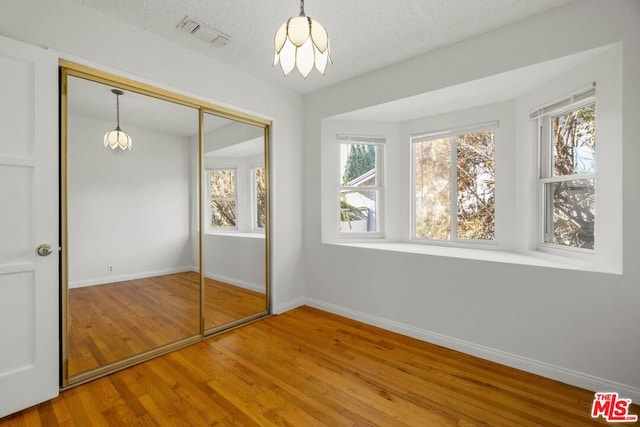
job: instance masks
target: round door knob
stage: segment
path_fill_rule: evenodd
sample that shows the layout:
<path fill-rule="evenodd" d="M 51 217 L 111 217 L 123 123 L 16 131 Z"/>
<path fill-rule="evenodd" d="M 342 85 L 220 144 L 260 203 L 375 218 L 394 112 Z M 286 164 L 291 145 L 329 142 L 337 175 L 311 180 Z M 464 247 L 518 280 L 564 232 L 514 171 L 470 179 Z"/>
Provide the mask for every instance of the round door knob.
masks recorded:
<path fill-rule="evenodd" d="M 37 253 L 41 256 L 47 256 L 51 254 L 52 253 L 52 249 L 50 245 L 48 244 L 41 244 L 37 249 Z"/>

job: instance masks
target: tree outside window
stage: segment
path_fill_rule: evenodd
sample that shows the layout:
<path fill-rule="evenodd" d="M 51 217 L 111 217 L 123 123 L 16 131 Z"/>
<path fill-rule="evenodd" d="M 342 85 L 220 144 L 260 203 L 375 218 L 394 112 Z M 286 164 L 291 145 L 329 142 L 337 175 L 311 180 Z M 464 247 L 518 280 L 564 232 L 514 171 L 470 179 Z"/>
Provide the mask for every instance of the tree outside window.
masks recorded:
<path fill-rule="evenodd" d="M 211 215 L 210 226 L 216 228 L 236 228 L 236 210 L 237 205 L 236 182 L 236 169 L 213 169 L 207 171 L 210 194 L 210 209 Z"/>
<path fill-rule="evenodd" d="M 381 232 L 380 204 L 382 199 L 383 188 L 382 163 L 384 138 L 347 136 L 343 135 L 338 138 L 340 145 L 340 171 L 338 195 L 339 201 L 339 233 L 346 233 L 372 236 Z"/>
<path fill-rule="evenodd" d="M 413 174 L 414 231 L 413 238 L 451 241 L 472 240 L 495 240 L 495 131 L 491 127 L 471 132 L 453 131 L 445 134 L 416 136 L 412 138 Z"/>
<path fill-rule="evenodd" d="M 260 229 L 264 229 L 266 222 L 266 182 L 265 167 L 259 167 L 254 169 L 253 170 L 254 192 L 255 198 L 254 202 L 255 210 L 255 216 L 254 227 Z"/>
<path fill-rule="evenodd" d="M 578 107 L 570 107 L 555 115 L 550 115 L 542 117 L 541 148 L 541 180 L 543 200 L 544 243 L 568 247 L 593 250 L 595 246 L 595 168 L 596 126 L 595 117 L 596 107 L 594 102 Z"/>

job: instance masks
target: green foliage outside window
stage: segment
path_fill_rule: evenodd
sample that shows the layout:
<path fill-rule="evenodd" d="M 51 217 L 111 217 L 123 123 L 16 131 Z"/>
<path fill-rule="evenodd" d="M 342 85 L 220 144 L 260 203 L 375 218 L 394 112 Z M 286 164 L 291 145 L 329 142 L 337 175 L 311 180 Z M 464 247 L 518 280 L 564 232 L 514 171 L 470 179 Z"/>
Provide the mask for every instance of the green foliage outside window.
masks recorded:
<path fill-rule="evenodd" d="M 355 144 L 350 146 L 348 155 L 343 176 L 343 180 L 342 184 L 346 186 L 350 182 L 368 172 L 376 168 L 376 146 L 371 144 L 365 145 L 359 145 Z"/>

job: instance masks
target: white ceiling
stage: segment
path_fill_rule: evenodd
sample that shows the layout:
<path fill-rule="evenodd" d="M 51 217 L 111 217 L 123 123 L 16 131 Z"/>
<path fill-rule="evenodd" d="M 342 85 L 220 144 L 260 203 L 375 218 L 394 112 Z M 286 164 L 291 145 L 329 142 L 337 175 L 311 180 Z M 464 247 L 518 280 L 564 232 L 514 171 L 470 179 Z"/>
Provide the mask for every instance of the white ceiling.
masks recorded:
<path fill-rule="evenodd" d="M 239 158 L 252 156 L 263 155 L 264 151 L 264 139 L 261 137 L 238 143 L 219 149 L 205 153 L 205 158 Z"/>
<path fill-rule="evenodd" d="M 189 137 L 197 135 L 199 131 L 199 110 L 124 90 L 124 94 L 120 98 L 120 120 L 121 128 L 126 132 L 131 126 L 153 129 L 175 135 Z M 67 87 L 68 109 L 70 113 L 103 120 L 112 121 L 114 128 L 116 123 L 116 97 L 111 91 L 112 87 L 80 78 L 70 76 Z M 204 131 L 208 132 L 233 123 L 231 120 L 206 113 L 204 123 Z"/>
<path fill-rule="evenodd" d="M 569 0 L 306 0 L 305 13 L 324 25 L 329 34 L 334 65 L 329 65 L 325 77 L 315 71 L 305 80 L 295 71 L 285 78 L 279 68 L 273 67 L 273 37 L 276 29 L 287 19 L 298 14 L 299 0 L 247 1 L 243 0 L 73 0 L 79 3 L 107 14 L 187 48 L 199 52 L 271 83 L 287 87 L 303 94 L 312 92 L 440 47 L 460 41 L 524 19 L 570 2 Z M 225 47 L 217 47 L 183 32 L 176 27 L 186 15 L 231 36 Z"/>

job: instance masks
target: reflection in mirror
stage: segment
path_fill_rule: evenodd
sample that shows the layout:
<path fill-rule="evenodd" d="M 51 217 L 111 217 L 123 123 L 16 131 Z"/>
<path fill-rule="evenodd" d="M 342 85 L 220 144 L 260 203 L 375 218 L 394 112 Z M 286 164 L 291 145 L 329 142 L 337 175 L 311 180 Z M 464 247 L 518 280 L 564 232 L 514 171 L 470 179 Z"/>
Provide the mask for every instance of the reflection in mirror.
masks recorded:
<path fill-rule="evenodd" d="M 117 107 L 113 87 L 69 76 L 67 90 L 67 243 L 68 275 L 67 310 L 67 364 L 69 377 L 200 333 L 200 300 L 199 255 L 193 248 L 198 241 L 197 215 L 192 198 L 198 183 L 193 174 L 198 168 L 198 110 L 124 90 L 119 99 L 119 127 L 132 138 L 131 150 L 104 146 L 104 134 L 117 126 Z"/>
<path fill-rule="evenodd" d="M 203 216 L 204 231 L 203 246 L 203 267 L 205 279 L 204 296 L 204 329 L 209 331 L 255 316 L 267 314 L 267 298 L 265 273 L 266 191 L 265 151 L 264 128 L 234 121 L 210 114 L 204 114 L 205 135 L 204 139 Z"/>

